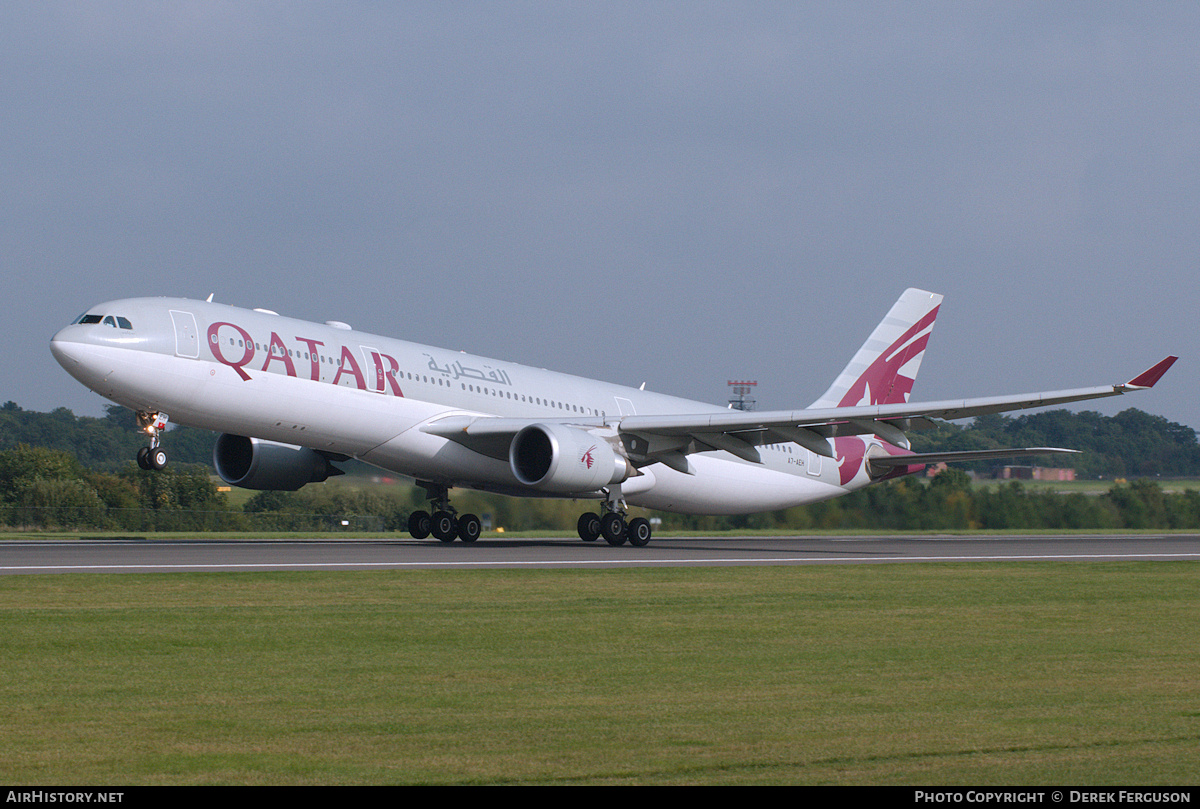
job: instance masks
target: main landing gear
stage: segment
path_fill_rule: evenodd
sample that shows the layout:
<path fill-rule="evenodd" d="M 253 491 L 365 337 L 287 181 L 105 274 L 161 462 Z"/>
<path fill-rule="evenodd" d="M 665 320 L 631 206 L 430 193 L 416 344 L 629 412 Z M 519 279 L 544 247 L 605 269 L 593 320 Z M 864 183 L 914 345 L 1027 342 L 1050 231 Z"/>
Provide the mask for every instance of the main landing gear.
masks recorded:
<path fill-rule="evenodd" d="M 652 537 L 652 529 L 648 520 L 638 517 L 626 522 L 623 514 L 613 511 L 602 515 L 588 512 L 580 516 L 577 526 L 579 537 L 586 542 L 594 542 L 602 536 L 609 545 L 620 546 L 627 542 L 634 547 L 645 547 Z"/>
<path fill-rule="evenodd" d="M 157 471 L 162 470 L 167 465 L 167 454 L 160 446 L 159 436 L 165 429 L 169 418 L 166 414 L 155 412 L 138 411 L 137 416 L 138 427 L 149 436 L 149 446 L 140 448 L 137 454 L 137 463 L 141 469 Z"/>
<path fill-rule="evenodd" d="M 602 536 L 609 545 L 618 546 L 623 545 L 627 540 L 633 547 L 645 547 L 649 542 L 653 531 L 648 520 L 639 517 L 626 521 L 624 503 L 618 490 L 610 490 L 599 514 L 589 512 L 580 516 L 577 525 L 577 530 L 581 539 L 586 542 L 594 542 Z"/>
<path fill-rule="evenodd" d="M 448 487 L 427 483 L 419 483 L 429 496 L 433 513 L 422 511 L 413 512 L 409 517 L 408 530 L 414 539 L 423 539 L 431 535 L 443 542 L 450 543 L 457 539 L 465 543 L 473 543 L 478 540 L 482 530 L 482 523 L 476 515 L 466 514 L 459 516 L 449 503 Z"/>
<path fill-rule="evenodd" d="M 421 510 L 411 513 L 408 522 L 408 530 L 413 539 L 423 539 L 432 536 L 445 543 L 451 543 L 458 539 L 465 543 L 475 543 L 481 534 L 481 522 L 475 514 L 458 515 L 449 502 L 447 487 L 433 483 L 417 482 L 429 495 L 431 512 Z M 602 505 L 600 514 L 589 512 L 580 516 L 577 525 L 579 537 L 587 542 L 594 542 L 602 536 L 610 546 L 620 546 L 627 542 L 634 547 L 644 547 L 650 542 L 652 531 L 649 521 L 640 517 L 627 521 L 623 498 L 615 488 L 607 493 L 608 498 Z"/>

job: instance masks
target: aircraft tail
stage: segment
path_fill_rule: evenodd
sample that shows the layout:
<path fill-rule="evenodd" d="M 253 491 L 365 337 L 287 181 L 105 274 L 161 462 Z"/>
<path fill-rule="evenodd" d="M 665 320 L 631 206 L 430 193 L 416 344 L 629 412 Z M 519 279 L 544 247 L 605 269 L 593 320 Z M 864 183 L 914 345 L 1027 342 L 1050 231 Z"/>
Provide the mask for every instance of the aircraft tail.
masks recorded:
<path fill-rule="evenodd" d="M 911 288 L 905 291 L 827 391 L 809 407 L 824 408 L 902 403 L 908 401 L 943 296 L 918 289 Z"/>

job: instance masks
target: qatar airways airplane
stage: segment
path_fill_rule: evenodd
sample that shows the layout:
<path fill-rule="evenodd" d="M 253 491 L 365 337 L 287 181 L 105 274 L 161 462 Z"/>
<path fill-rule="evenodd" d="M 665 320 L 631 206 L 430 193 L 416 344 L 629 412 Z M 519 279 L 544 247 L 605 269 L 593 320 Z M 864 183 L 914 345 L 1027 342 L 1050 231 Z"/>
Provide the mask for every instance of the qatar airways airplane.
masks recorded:
<path fill-rule="evenodd" d="M 1064 452 L 1056 447 L 916 454 L 910 450 L 906 431 L 930 427 L 930 418 L 953 419 L 1124 394 L 1153 386 L 1177 358 L 1170 356 L 1125 384 L 1008 396 L 914 403 L 909 398 L 942 297 L 911 288 L 905 291 L 824 395 L 805 410 L 746 412 L 356 331 L 342 322 L 313 323 L 206 301 L 140 297 L 95 305 L 53 337 L 50 348 L 58 362 L 87 388 L 134 411 L 149 440 L 137 458 L 144 469 L 161 469 L 167 462 L 161 441 L 168 421 L 221 432 L 214 449 L 214 464 L 223 481 L 252 489 L 293 490 L 342 472 L 332 464 L 353 458 L 414 479 L 427 491 L 434 512 L 416 511 L 408 520 L 413 537 L 474 542 L 482 531 L 478 516 L 457 514 L 450 504 L 449 490 L 464 487 L 511 495 L 597 500 L 599 508 L 581 515 L 577 529 L 582 540 L 645 546 L 652 528 L 644 518 L 626 519 L 628 505 L 695 514 L 741 514 L 782 509 L 842 495 L 881 480 L 916 472 L 931 463 Z"/>

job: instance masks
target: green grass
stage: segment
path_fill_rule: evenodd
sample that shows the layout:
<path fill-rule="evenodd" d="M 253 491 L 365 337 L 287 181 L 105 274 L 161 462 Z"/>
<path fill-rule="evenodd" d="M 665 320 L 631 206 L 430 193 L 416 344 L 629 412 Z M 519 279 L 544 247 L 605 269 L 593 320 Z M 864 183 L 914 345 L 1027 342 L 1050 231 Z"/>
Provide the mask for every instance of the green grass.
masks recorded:
<path fill-rule="evenodd" d="M 1187 563 L 1006 564 L 646 569 L 603 571 L 502 571 L 15 576 L 0 578 L 0 780 L 11 783 L 91 784 L 977 784 L 1186 784 L 1200 771 L 1200 596 L 1195 565 Z"/>

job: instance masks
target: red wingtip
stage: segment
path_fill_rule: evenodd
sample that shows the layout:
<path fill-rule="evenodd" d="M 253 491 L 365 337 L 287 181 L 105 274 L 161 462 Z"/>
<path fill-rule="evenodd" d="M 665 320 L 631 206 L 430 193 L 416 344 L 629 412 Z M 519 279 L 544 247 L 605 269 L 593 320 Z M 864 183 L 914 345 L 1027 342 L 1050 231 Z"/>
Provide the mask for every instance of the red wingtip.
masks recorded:
<path fill-rule="evenodd" d="M 1167 371 L 1178 358 L 1174 356 L 1169 356 L 1135 378 L 1126 384 L 1130 387 L 1147 388 L 1153 387 L 1156 383 Z"/>

